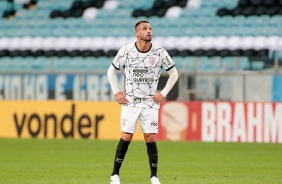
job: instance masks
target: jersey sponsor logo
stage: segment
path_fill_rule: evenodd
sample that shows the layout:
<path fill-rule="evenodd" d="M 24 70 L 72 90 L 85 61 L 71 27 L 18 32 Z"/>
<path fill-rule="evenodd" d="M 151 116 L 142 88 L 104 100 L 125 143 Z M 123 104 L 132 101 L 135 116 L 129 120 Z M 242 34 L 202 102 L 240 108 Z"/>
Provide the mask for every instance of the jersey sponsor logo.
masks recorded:
<path fill-rule="evenodd" d="M 133 78 L 133 81 L 137 83 L 153 83 L 154 79 L 152 78 L 145 78 L 139 77 L 141 78 Z"/>
<path fill-rule="evenodd" d="M 134 98 L 133 101 L 135 103 L 141 103 L 142 99 L 140 98 Z"/>
<path fill-rule="evenodd" d="M 127 61 L 131 64 L 136 62 L 138 60 L 134 58 L 135 59 L 128 58 Z"/>
<path fill-rule="evenodd" d="M 136 73 L 148 73 L 148 69 L 133 69 L 133 72 Z"/>
<path fill-rule="evenodd" d="M 146 77 L 146 75 L 148 72 L 148 70 L 146 69 L 133 69 L 133 82 L 138 83 L 153 83 L 154 81 L 154 79 L 149 77 Z"/>
<path fill-rule="evenodd" d="M 169 65 L 173 64 L 172 63 L 168 56 L 166 56 L 167 64 Z"/>

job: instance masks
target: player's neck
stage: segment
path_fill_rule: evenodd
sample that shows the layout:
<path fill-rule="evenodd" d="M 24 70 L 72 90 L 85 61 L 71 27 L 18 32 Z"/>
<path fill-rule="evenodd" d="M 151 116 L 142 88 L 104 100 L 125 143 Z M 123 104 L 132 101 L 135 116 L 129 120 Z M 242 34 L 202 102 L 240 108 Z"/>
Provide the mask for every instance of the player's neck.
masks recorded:
<path fill-rule="evenodd" d="M 151 46 L 151 42 L 147 42 L 138 40 L 136 43 L 136 46 L 139 51 L 144 52 L 148 52 L 150 50 Z"/>

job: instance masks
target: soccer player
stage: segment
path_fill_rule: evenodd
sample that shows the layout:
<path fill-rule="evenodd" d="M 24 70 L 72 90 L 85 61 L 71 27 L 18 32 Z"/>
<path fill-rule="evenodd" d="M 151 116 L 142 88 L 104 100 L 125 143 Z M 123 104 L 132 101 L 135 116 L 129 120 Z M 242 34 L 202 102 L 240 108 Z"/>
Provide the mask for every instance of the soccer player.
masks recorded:
<path fill-rule="evenodd" d="M 120 120 L 122 133 L 121 137 L 116 149 L 113 172 L 110 179 L 112 184 L 120 184 L 119 171 L 130 143 L 136 130 L 136 125 L 138 118 L 140 121 L 141 127 L 147 147 L 147 152 L 149 160 L 151 175 L 151 184 L 161 184 L 157 176 L 158 160 L 158 153 L 155 135 L 158 131 L 158 111 L 160 103 L 166 96 L 175 84 L 178 78 L 178 74 L 173 61 L 165 49 L 152 43 L 152 27 L 148 21 L 143 20 L 136 23 L 135 27 L 137 42 L 121 47 L 109 68 L 107 73 L 110 84 L 116 100 L 120 104 L 122 104 L 121 116 Z M 121 91 L 118 88 L 116 77 L 116 71 L 124 68 L 125 82 L 125 92 Z M 168 72 L 169 77 L 165 86 L 162 91 L 158 92 L 157 87 L 162 68 L 163 68 Z"/>

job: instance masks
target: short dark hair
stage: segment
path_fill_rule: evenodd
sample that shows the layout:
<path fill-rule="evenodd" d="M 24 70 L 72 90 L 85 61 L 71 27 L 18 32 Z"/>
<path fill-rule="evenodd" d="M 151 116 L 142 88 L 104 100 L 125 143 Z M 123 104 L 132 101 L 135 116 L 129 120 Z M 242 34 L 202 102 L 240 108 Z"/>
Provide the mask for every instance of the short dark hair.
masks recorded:
<path fill-rule="evenodd" d="M 138 21 L 135 26 L 135 31 L 136 29 L 137 28 L 139 24 L 144 23 L 149 23 L 149 22 L 145 20 L 140 20 L 142 21 Z"/>

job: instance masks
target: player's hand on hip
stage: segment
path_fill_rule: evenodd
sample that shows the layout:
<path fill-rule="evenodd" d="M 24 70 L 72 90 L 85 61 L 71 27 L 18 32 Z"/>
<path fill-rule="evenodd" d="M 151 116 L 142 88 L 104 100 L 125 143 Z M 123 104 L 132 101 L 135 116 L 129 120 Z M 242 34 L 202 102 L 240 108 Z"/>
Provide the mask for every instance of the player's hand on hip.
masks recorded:
<path fill-rule="evenodd" d="M 155 103 L 160 103 L 164 98 L 164 97 L 160 92 L 156 91 L 156 92 L 152 98 Z"/>
<path fill-rule="evenodd" d="M 114 95 L 116 99 L 116 101 L 120 104 L 127 104 L 129 101 L 126 99 L 125 94 L 124 92 L 119 92 Z"/>

